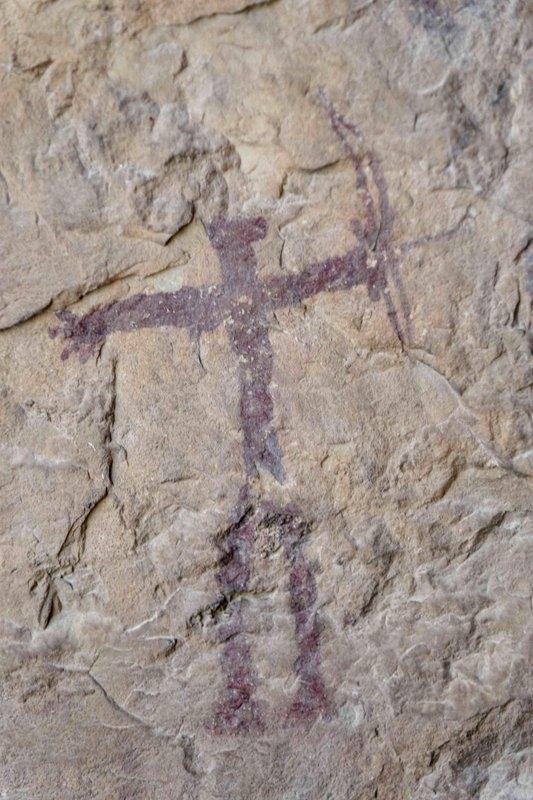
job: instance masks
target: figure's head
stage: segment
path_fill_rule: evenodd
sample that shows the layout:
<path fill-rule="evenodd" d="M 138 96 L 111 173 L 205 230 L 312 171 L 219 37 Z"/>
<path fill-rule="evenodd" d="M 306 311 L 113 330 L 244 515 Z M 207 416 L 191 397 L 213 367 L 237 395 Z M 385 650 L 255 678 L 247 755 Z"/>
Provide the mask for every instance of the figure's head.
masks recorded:
<path fill-rule="evenodd" d="M 220 217 L 204 224 L 210 242 L 217 252 L 224 280 L 229 285 L 240 286 L 253 279 L 256 271 L 256 258 L 253 243 L 264 238 L 268 228 L 266 220 L 262 217 L 239 217 L 232 219 Z"/>
<path fill-rule="evenodd" d="M 212 245 L 220 252 L 243 249 L 251 246 L 253 242 L 264 239 L 268 228 L 265 218 L 259 217 L 238 217 L 231 219 L 220 217 L 203 224 Z"/>

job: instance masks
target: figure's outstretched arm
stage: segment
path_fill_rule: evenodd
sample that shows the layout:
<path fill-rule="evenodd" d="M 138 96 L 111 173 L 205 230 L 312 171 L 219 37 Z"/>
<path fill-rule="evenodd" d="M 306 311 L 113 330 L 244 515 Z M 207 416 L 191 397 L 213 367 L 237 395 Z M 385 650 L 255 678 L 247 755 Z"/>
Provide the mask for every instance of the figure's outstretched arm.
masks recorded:
<path fill-rule="evenodd" d="M 175 292 L 167 293 L 141 294 L 97 308 L 84 316 L 77 316 L 68 311 L 58 312 L 59 325 L 49 331 L 53 338 L 59 335 L 67 341 L 61 357 L 64 361 L 73 353 L 78 353 L 82 360 L 86 360 L 104 341 L 107 335 L 116 331 L 132 331 L 143 328 L 172 326 L 187 329 L 194 333 L 214 329 L 221 321 L 223 314 L 222 310 L 223 298 L 221 290 L 214 287 L 203 289 L 185 287 Z"/>
<path fill-rule="evenodd" d="M 321 292 L 344 290 L 360 285 L 366 285 L 369 297 L 374 302 L 383 299 L 391 326 L 402 345 L 406 346 L 409 336 L 409 307 L 399 274 L 397 261 L 391 245 L 393 214 L 389 201 L 386 181 L 376 158 L 367 145 L 361 132 L 356 126 L 349 123 L 338 113 L 325 94 L 321 91 L 320 99 L 328 115 L 330 123 L 354 169 L 356 191 L 363 204 L 363 222 L 353 218 L 352 225 L 358 241 L 354 248 L 341 256 L 334 257 L 309 265 L 298 274 L 271 277 L 262 286 L 262 304 L 264 308 L 274 309 L 298 303 Z M 388 273 L 390 273 L 399 298 L 400 310 L 396 308 L 390 293 Z M 370 171 L 374 185 L 374 193 L 370 189 L 366 169 Z M 368 169 L 364 168 L 359 149 L 368 160 Z"/>
<path fill-rule="evenodd" d="M 262 286 L 262 303 L 263 307 L 270 310 L 298 304 L 310 297 L 323 292 L 345 290 L 361 284 L 367 285 L 374 271 L 367 269 L 367 254 L 365 248 L 358 247 L 342 256 L 334 257 L 309 265 L 299 273 L 287 275 L 276 275 L 265 281 Z"/>

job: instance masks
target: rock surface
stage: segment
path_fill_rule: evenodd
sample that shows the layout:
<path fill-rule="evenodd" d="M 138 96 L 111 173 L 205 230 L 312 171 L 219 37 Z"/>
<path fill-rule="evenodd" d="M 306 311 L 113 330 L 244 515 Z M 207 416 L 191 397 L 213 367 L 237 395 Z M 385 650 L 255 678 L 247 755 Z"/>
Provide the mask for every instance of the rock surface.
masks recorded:
<path fill-rule="evenodd" d="M 1 408 L 0 797 L 8 799 L 200 800 L 529 800 L 533 797 L 532 598 L 533 519 L 532 201 L 533 15 L 527 0 L 3 0 L 0 11 L 3 114 L 0 123 L 0 376 Z"/>

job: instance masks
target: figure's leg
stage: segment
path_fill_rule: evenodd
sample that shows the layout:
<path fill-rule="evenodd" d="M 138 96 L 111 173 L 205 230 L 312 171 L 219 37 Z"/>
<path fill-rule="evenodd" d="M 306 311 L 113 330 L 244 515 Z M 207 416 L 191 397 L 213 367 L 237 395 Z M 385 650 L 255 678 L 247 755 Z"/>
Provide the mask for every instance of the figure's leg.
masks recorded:
<path fill-rule="evenodd" d="M 242 608 L 242 599 L 238 595 L 247 590 L 251 571 L 251 557 L 254 544 L 254 520 L 245 517 L 229 528 L 220 544 L 223 554 L 220 560 L 217 578 L 220 588 L 227 603 L 225 620 L 217 627 L 218 638 L 223 644 L 221 663 L 225 684 L 222 698 L 215 712 L 214 725 L 215 732 L 221 734 L 239 734 L 254 730 L 259 731 L 264 728 L 259 709 L 253 695 L 256 685 L 256 679 L 250 647 L 247 642 L 245 621 Z"/>
<path fill-rule="evenodd" d="M 298 520 L 289 518 L 285 524 L 283 534 L 283 547 L 290 566 L 289 580 L 290 606 L 295 622 L 295 631 L 298 650 L 298 656 L 295 663 L 295 671 L 299 680 L 296 696 L 288 713 L 287 724 L 305 721 L 310 722 L 319 716 L 330 717 L 331 709 L 320 667 L 320 624 L 316 608 L 317 598 L 316 582 L 312 571 L 303 554 L 305 526 Z"/>

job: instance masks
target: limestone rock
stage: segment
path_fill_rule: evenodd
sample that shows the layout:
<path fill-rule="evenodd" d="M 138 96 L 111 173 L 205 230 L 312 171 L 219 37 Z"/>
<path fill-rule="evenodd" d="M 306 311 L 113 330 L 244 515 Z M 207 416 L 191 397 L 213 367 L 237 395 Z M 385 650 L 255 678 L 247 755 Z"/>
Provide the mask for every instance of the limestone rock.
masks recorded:
<path fill-rule="evenodd" d="M 4 108 L 0 126 L 0 482 L 1 647 L 0 794 L 7 799 L 248 800 L 529 800 L 533 795 L 532 605 L 533 501 L 531 86 L 533 15 L 525 0 L 352 0 L 89 0 L 5 0 L 0 10 L 0 62 Z"/>

